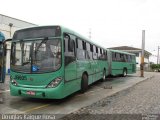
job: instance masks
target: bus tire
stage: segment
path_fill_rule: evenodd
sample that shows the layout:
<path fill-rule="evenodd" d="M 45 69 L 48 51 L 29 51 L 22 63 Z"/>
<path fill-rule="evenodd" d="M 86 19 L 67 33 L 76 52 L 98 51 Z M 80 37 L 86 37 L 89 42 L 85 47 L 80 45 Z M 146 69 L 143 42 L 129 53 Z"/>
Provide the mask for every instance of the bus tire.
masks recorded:
<path fill-rule="evenodd" d="M 81 93 L 83 93 L 87 91 L 88 87 L 88 78 L 87 74 L 84 73 L 82 76 L 81 85 Z"/>
<path fill-rule="evenodd" d="M 125 68 L 124 67 L 122 76 L 125 77 L 127 76 L 127 69 Z"/>

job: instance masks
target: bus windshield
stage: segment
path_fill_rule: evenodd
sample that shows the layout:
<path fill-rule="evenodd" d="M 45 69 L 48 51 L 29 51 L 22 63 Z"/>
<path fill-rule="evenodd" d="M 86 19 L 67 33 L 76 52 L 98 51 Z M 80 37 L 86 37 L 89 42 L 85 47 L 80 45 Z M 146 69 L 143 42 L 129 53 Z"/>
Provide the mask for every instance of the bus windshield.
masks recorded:
<path fill-rule="evenodd" d="M 57 38 L 47 39 L 45 38 L 41 40 L 28 40 L 30 41 L 24 40 L 13 41 L 11 51 L 12 51 L 11 56 L 11 70 L 19 72 L 30 73 L 39 73 L 50 72 L 58 70 L 61 66 L 61 42 L 59 38 Z"/>

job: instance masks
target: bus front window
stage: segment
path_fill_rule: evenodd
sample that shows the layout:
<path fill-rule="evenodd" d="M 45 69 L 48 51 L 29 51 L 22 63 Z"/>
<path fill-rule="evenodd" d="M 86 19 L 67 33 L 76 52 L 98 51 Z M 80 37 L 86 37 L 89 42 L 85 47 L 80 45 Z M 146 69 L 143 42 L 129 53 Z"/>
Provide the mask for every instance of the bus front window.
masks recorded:
<path fill-rule="evenodd" d="M 37 40 L 27 41 L 27 40 L 15 42 L 12 43 L 11 64 L 11 69 L 16 71 L 30 73 L 35 73 L 50 72 L 55 71 L 60 68 L 61 64 L 61 44 L 60 39 L 45 39 L 43 40 Z"/>

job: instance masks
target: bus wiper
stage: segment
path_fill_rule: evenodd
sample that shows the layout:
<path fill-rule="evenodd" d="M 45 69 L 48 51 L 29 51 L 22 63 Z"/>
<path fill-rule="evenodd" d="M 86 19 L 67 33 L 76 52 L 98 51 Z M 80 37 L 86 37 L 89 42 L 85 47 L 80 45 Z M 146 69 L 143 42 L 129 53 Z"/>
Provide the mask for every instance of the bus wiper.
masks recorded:
<path fill-rule="evenodd" d="M 48 41 L 48 37 L 45 37 L 41 42 L 35 49 L 35 62 L 37 59 L 37 52 L 43 43 L 46 43 Z M 32 62 L 31 63 L 32 65 Z M 31 69 L 31 71 L 32 71 L 32 70 Z"/>

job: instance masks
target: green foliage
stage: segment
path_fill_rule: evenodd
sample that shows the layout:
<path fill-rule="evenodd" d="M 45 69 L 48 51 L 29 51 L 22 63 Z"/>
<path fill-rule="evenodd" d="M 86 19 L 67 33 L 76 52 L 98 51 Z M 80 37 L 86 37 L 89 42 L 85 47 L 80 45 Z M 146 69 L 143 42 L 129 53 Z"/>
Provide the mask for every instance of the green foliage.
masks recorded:
<path fill-rule="evenodd" d="M 153 70 L 157 70 L 160 69 L 160 64 L 152 64 L 151 67 Z"/>

